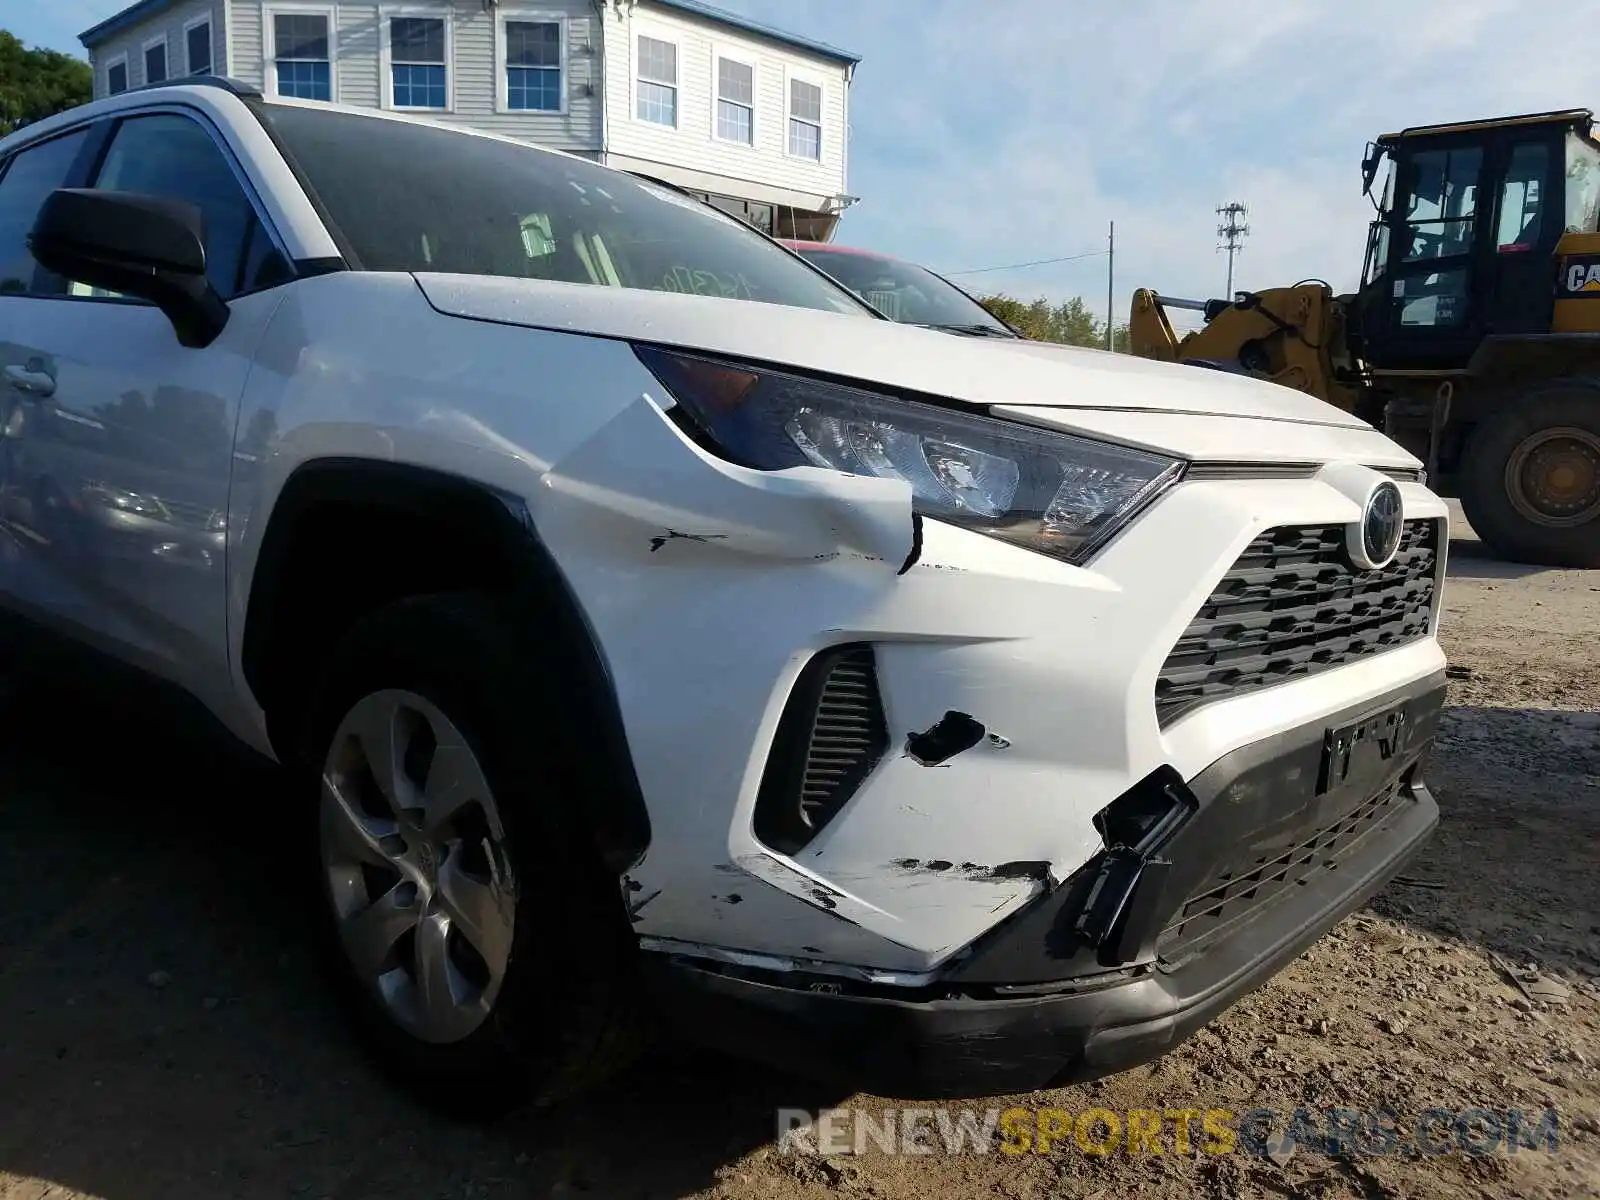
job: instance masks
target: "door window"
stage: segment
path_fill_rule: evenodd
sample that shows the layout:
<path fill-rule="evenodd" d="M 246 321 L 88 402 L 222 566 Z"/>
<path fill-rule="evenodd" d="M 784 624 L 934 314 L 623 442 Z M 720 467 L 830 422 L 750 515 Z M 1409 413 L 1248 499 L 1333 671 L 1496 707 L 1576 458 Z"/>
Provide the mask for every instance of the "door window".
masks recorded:
<path fill-rule="evenodd" d="M 1539 242 L 1546 183 L 1549 173 L 1549 148 L 1544 142 L 1525 142 L 1514 146 L 1500 196 L 1496 244 L 1499 253 L 1531 252 Z"/>
<path fill-rule="evenodd" d="M 1412 274 L 1396 279 L 1394 292 L 1399 309 L 1401 326 L 1409 328 L 1444 328 L 1461 325 L 1466 321 L 1468 306 L 1468 270 L 1463 267 L 1425 274 Z"/>
<path fill-rule="evenodd" d="M 84 128 L 33 146 L 14 155 L 0 180 L 0 294 L 61 295 L 62 281 L 39 267 L 25 244 L 42 204 L 52 191 L 64 185 L 89 133 Z"/>
<path fill-rule="evenodd" d="M 149 194 L 196 204 L 205 218 L 207 274 L 215 290 L 225 298 L 279 282 L 288 274 L 286 265 L 264 236 L 253 207 L 223 153 L 207 131 L 193 119 L 163 112 L 125 120 L 115 135 L 95 184 L 96 188 Z M 76 284 L 74 294 L 104 295 Z"/>
<path fill-rule="evenodd" d="M 1482 154 L 1481 148 L 1470 148 L 1419 152 L 1409 160 L 1411 184 L 1405 224 L 1405 262 L 1417 262 L 1469 253 L 1472 246 Z"/>

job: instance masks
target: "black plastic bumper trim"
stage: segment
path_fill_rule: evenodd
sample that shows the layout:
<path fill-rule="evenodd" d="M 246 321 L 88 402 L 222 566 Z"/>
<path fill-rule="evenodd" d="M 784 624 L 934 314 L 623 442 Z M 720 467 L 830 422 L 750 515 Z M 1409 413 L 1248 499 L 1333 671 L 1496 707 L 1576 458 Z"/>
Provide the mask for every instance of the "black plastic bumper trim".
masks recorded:
<path fill-rule="evenodd" d="M 1239 826 L 1223 817 L 1262 781 L 1303 778 L 1308 746 L 1319 757 L 1326 731 L 1366 712 L 1406 703 L 1417 712 L 1410 739 L 1387 763 L 1381 780 L 1365 774 L 1357 782 L 1373 792 L 1399 783 L 1403 800 L 1337 869 L 1311 876 L 1281 902 L 1268 905 L 1231 935 L 1175 966 L 1150 961 L 1128 970 L 1075 977 L 1069 969 L 1056 976 L 1061 990 L 1045 992 L 1046 979 L 1016 979 L 1012 989 L 993 981 L 975 988 L 959 966 L 947 974 L 944 997 L 912 999 L 845 993 L 827 983 L 793 987 L 784 977 L 736 975 L 707 962 L 665 955 L 647 955 L 646 972 L 664 1017 L 687 1036 L 783 1069 L 901 1098 L 955 1098 L 1014 1093 L 1105 1076 L 1160 1056 L 1269 979 L 1388 882 L 1420 850 L 1438 822 L 1438 807 L 1420 776 L 1442 698 L 1442 674 L 1357 709 L 1318 721 L 1227 756 L 1192 781 L 1203 810 L 1172 839 L 1182 868 L 1161 874 L 1162 901 L 1142 904 L 1154 926 L 1228 847 L 1214 844 Z M 995 932 L 994 961 L 1028 962 L 1084 896 L 1070 881 Z M 1287 837 L 1348 797 L 1317 791 L 1313 769 L 1310 802 L 1279 793 L 1283 819 L 1265 822 L 1269 836 Z M 1220 799 L 1225 803 L 1209 821 L 1204 816 Z M 1259 795 L 1252 804 L 1271 806 L 1271 795 Z M 1266 807 L 1246 815 L 1260 825 Z"/>

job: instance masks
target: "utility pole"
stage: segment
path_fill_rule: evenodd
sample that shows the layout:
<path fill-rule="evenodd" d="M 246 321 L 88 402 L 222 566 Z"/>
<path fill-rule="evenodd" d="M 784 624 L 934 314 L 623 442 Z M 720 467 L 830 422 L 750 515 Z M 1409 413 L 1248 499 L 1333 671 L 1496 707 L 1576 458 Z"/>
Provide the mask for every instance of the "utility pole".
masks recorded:
<path fill-rule="evenodd" d="M 1248 211 L 1246 205 L 1235 200 L 1215 209 L 1222 222 L 1216 231 L 1220 240 L 1218 249 L 1226 251 L 1228 257 L 1227 276 L 1227 289 L 1223 298 L 1231 301 L 1234 295 L 1233 288 L 1235 254 L 1242 252 L 1244 242 L 1250 231 L 1249 226 L 1242 222 Z"/>
<path fill-rule="evenodd" d="M 1106 349 L 1111 352 L 1114 348 L 1114 331 L 1115 323 L 1114 300 L 1114 221 L 1110 221 L 1108 233 L 1108 300 L 1106 334 Z"/>

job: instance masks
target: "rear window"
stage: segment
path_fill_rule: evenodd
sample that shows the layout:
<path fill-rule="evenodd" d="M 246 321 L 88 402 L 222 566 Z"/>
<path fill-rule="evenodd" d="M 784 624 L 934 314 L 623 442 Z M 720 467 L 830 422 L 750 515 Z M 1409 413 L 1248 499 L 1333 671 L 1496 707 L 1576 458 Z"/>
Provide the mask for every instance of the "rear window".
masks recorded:
<path fill-rule="evenodd" d="M 664 187 L 578 159 L 447 129 L 307 107 L 262 105 L 270 124 L 365 270 L 506 276 L 635 289 L 713 295 L 872 317 L 853 296 L 744 224 Z"/>

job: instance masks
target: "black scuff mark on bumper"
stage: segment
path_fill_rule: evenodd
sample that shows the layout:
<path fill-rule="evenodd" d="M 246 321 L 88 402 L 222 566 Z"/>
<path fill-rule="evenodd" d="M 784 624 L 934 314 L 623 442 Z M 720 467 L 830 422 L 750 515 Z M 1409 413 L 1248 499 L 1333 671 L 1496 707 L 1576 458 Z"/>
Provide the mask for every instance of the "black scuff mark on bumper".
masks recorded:
<path fill-rule="evenodd" d="M 920 514 L 912 512 L 912 544 L 906 558 L 897 572 L 898 575 L 905 575 L 918 561 L 922 552 L 923 542 L 923 529 L 922 518 Z"/>
<path fill-rule="evenodd" d="M 898 873 L 928 875 L 943 875 L 958 873 L 975 882 L 989 881 L 1030 880 L 1050 884 L 1053 879 L 1050 862 L 1046 860 L 1015 860 L 991 866 L 968 861 L 957 865 L 945 859 L 921 860 L 913 858 L 904 858 L 891 861 L 889 869 Z"/>
<path fill-rule="evenodd" d="M 650 541 L 650 553 L 658 552 L 669 541 L 679 539 L 705 544 L 715 540 L 727 540 L 728 534 L 704 534 L 684 533 L 676 530 L 668 529 L 665 534 L 652 537 Z"/>
<path fill-rule="evenodd" d="M 938 766 L 979 744 L 987 734 L 986 727 L 969 714 L 949 709 L 941 719 L 927 730 L 908 734 L 905 745 L 905 754 L 918 764 L 927 767 Z"/>

